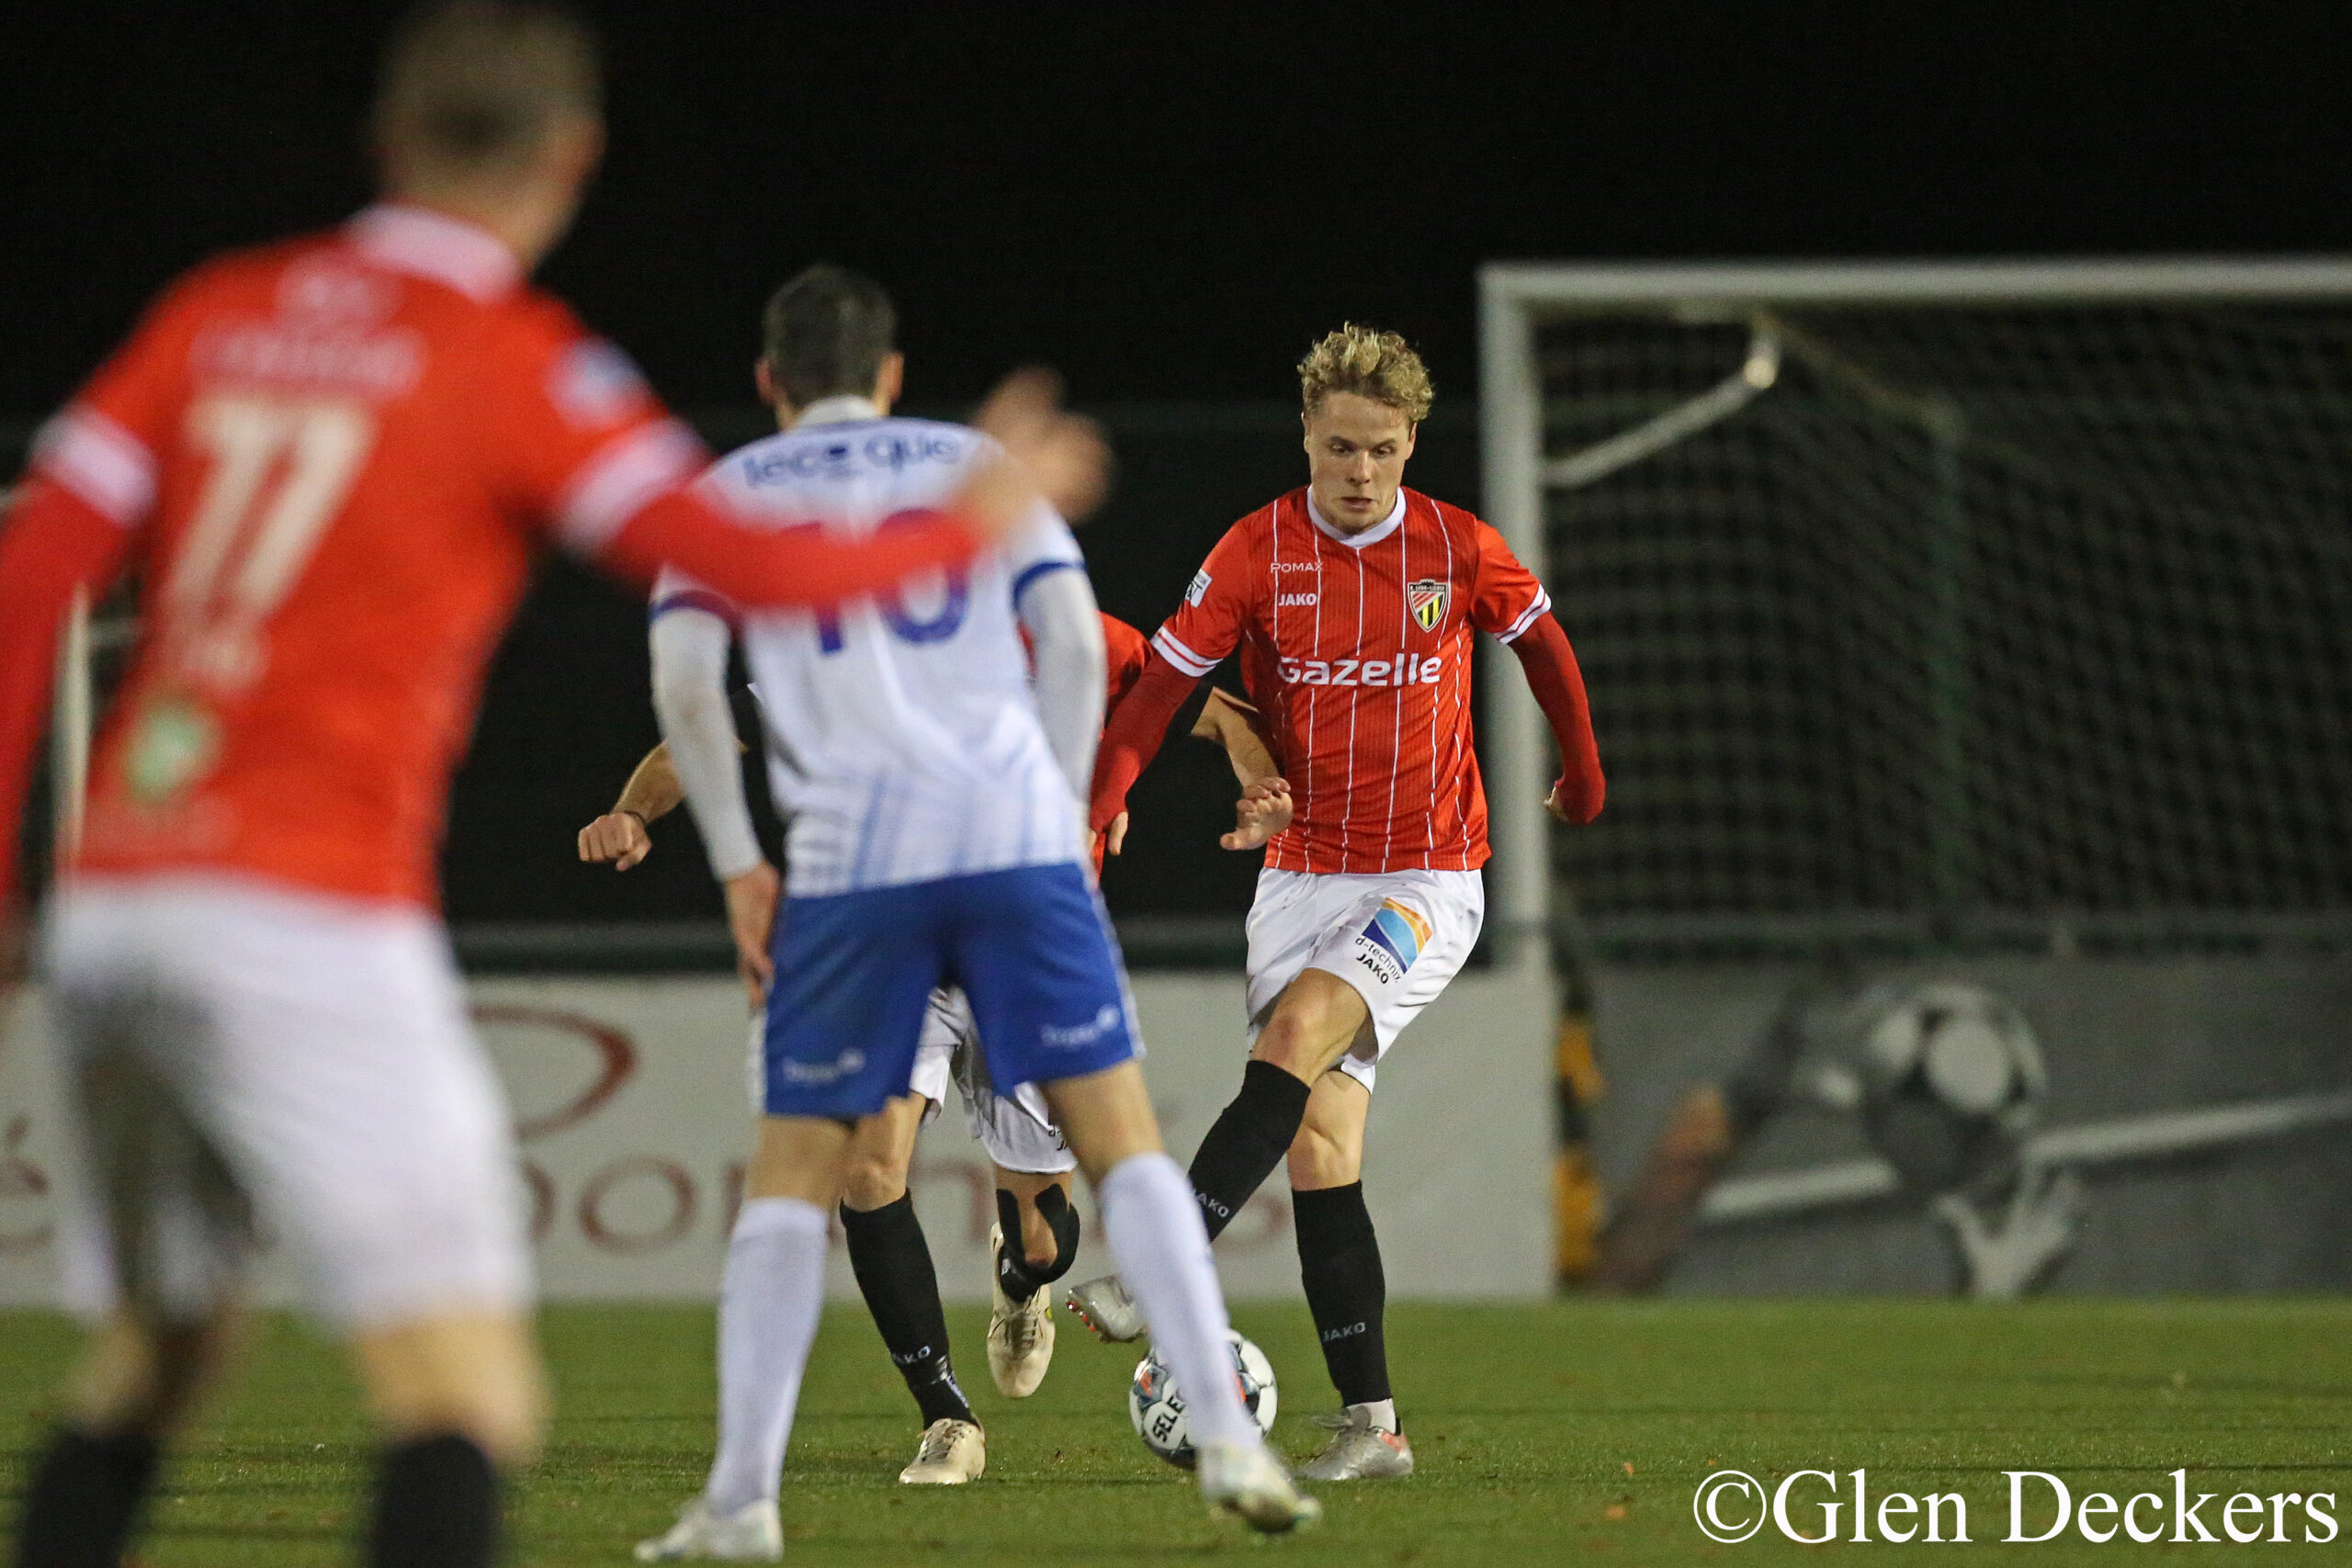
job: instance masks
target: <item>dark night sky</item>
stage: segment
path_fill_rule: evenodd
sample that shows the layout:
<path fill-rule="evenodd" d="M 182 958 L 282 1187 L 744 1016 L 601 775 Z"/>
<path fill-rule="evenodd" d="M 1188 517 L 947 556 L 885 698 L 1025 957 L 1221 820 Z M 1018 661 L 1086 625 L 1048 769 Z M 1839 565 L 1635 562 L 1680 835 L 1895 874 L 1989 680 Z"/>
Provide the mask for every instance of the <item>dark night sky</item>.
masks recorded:
<path fill-rule="evenodd" d="M 613 66 L 614 151 L 601 188 L 546 278 L 640 357 L 660 387 L 690 408 L 739 400 L 757 301 L 788 270 L 821 254 L 869 267 L 902 296 L 919 400 L 963 399 L 1010 361 L 1042 357 L 1067 367 L 1080 399 L 1283 397 L 1287 362 L 1314 333 L 1350 314 L 1399 326 L 1427 345 L 1443 388 L 1473 386 L 1473 267 L 1483 257 L 2352 249 L 2352 130 L 2342 36 L 2319 6 L 1609 4 L 1552 6 L 956 6 L 673 4 L 601 7 Z M 9 198 L 0 205 L 0 418 L 42 412 L 121 332 L 139 302 L 175 269 L 209 250 L 332 220 L 366 192 L 356 128 L 387 6 L 83 4 L 9 6 L 0 35 L 11 78 L 0 112 Z"/>
<path fill-rule="evenodd" d="M 1486 258 L 2352 250 L 2352 51 L 2321 6 L 1638 4 L 1624 0 L 1537 6 L 718 5 L 600 6 L 611 63 L 612 156 L 575 233 L 543 274 L 685 410 L 746 414 L 757 306 L 778 280 L 821 255 L 872 270 L 899 296 L 915 405 L 953 408 L 1015 362 L 1057 363 L 1080 402 L 1288 399 L 1299 350 L 1345 317 L 1401 328 L 1429 354 L 1450 423 L 1416 461 L 1417 482 L 1475 502 L 1475 266 Z M 335 220 L 368 195 L 358 130 L 387 4 L 77 4 L 1 8 L 0 439 L 50 411 L 123 333 L 141 303 L 176 270 L 209 252 Z M 654 730 L 645 702 L 641 608 L 573 568 L 551 567 L 493 674 L 473 757 L 458 780 L 447 865 L 458 919 L 709 913 L 715 897 L 685 844 L 625 880 L 568 863 L 571 830 L 604 807 Z M 1152 625 L 1218 529 L 1295 478 L 1295 446 L 1249 428 L 1218 446 L 1124 450 L 1125 484 L 1088 536 L 1106 608 Z M 1184 849 L 1213 835 L 1230 786 L 1205 750 L 1156 767 L 1136 807 L 1163 824 L 1161 859 L 1133 855 L 1104 884 L 1114 907 L 1238 910 L 1252 868 Z"/>

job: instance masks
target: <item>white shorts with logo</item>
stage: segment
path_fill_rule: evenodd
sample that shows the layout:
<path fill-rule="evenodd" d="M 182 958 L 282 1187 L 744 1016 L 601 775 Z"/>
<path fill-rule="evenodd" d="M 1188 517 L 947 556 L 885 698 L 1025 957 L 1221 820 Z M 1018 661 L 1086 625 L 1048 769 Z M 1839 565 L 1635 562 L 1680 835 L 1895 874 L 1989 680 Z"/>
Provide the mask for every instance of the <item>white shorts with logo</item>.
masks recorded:
<path fill-rule="evenodd" d="M 1362 995 L 1370 1012 L 1370 1029 L 1341 1061 L 1339 1067 L 1373 1089 L 1378 1062 L 1401 1032 L 1459 972 L 1474 947 L 1483 925 L 1484 883 L 1477 871 L 1401 871 L 1370 874 L 1317 874 L 1267 868 L 1261 872 L 1248 923 L 1246 999 L 1251 1044 L 1283 989 L 1306 968 L 1323 970 L 1343 979 Z"/>
<path fill-rule="evenodd" d="M 95 1315 L 130 1296 L 176 1319 L 205 1313 L 231 1290 L 258 1235 L 291 1247 L 316 1307 L 337 1326 L 360 1330 L 447 1313 L 519 1309 L 533 1292 L 511 1116 L 500 1082 L 475 1038 L 444 931 L 427 913 L 228 876 L 194 875 L 77 883 L 56 900 L 45 953 L 85 1168 L 80 1201 L 62 1230 L 67 1306 Z"/>
<path fill-rule="evenodd" d="M 1021 1084 L 1011 1095 L 999 1092 L 989 1080 L 970 1007 L 958 987 L 941 987 L 931 994 L 910 1079 L 910 1092 L 926 1100 L 925 1121 L 939 1113 L 953 1084 L 962 1100 L 972 1136 L 981 1144 L 992 1161 L 1005 1169 L 1032 1174 L 1059 1174 L 1076 1169 L 1076 1159 L 1053 1120 L 1041 1091 L 1035 1084 Z M 755 1016 L 750 1036 L 749 1087 L 755 1114 L 764 1110 L 765 1019 Z"/>

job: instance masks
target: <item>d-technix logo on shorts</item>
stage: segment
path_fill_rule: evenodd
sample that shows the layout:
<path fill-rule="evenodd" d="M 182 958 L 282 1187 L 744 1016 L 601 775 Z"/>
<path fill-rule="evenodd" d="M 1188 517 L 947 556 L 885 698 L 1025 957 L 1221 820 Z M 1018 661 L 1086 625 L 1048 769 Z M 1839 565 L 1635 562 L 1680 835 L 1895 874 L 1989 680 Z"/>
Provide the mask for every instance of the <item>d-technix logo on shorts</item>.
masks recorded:
<path fill-rule="evenodd" d="M 1693 1518 L 1707 1539 L 1725 1545 L 1747 1541 L 1770 1527 L 1788 1540 L 1806 1544 L 1845 1542 L 2037 1544 L 2080 1538 L 2089 1543 L 2325 1543 L 2338 1537 L 2334 1493 L 2217 1494 L 2195 1492 L 2187 1469 L 2172 1471 L 2167 1493 L 2082 1491 L 2048 1471 L 2007 1470 L 2006 1520 L 1979 1519 L 1972 1535 L 1968 1499 L 1957 1492 L 1915 1494 L 1873 1488 L 1864 1469 L 1840 1473 L 1818 1470 L 1792 1471 L 1770 1488 L 1743 1471 L 1715 1471 L 1701 1482 L 1693 1495 Z M 2007 1534 L 1990 1533 L 2005 1522 Z"/>

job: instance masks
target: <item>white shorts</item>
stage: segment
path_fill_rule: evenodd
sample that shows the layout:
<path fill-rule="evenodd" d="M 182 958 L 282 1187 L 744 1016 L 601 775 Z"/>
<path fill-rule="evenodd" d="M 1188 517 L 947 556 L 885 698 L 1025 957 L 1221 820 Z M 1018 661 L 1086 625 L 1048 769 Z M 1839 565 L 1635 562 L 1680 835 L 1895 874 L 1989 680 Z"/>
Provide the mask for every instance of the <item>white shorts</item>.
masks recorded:
<path fill-rule="evenodd" d="M 1282 992 L 1304 969 L 1316 968 L 1340 977 L 1360 993 L 1370 1012 L 1369 1038 L 1361 1036 L 1339 1066 L 1372 1089 L 1378 1062 L 1403 1031 L 1462 969 L 1484 924 L 1484 881 L 1477 871 L 1405 871 L 1369 874 L 1311 874 L 1269 868 L 1261 871 L 1248 923 L 1246 998 L 1251 1044 Z"/>
<path fill-rule="evenodd" d="M 910 1091 L 928 1101 L 924 1121 L 939 1113 L 953 1084 L 962 1100 L 970 1131 L 995 1164 L 1006 1169 L 1033 1174 L 1059 1174 L 1076 1169 L 1076 1159 L 1053 1120 L 1039 1088 L 1024 1083 L 1009 1095 L 999 1092 L 989 1080 L 984 1054 L 978 1049 L 976 1022 L 961 989 L 944 987 L 931 993 L 910 1077 Z M 754 1015 L 750 1034 L 747 1084 L 755 1115 L 764 1111 L 765 1017 Z"/>
<path fill-rule="evenodd" d="M 1009 1093 L 999 1090 L 990 1080 L 970 1007 L 960 988 L 945 987 L 933 993 L 922 1032 L 915 1075 L 915 1089 L 937 1104 L 944 1100 L 945 1077 L 952 1077 L 962 1100 L 969 1129 L 995 1164 L 1009 1170 L 1035 1174 L 1058 1174 L 1073 1170 L 1077 1163 L 1035 1083 L 1023 1083 Z"/>
<path fill-rule="evenodd" d="M 362 1330 L 452 1312 L 504 1311 L 526 1306 L 533 1290 L 511 1117 L 500 1083 L 472 1033 L 459 981 L 439 923 L 424 913 L 230 877 L 191 876 L 76 884 L 60 895 L 51 919 L 46 956 L 87 1176 L 63 1243 L 68 1307 L 98 1314 L 128 1295 L 176 1319 L 204 1313 L 232 1287 L 256 1235 L 291 1247 L 317 1308 L 340 1327 Z"/>

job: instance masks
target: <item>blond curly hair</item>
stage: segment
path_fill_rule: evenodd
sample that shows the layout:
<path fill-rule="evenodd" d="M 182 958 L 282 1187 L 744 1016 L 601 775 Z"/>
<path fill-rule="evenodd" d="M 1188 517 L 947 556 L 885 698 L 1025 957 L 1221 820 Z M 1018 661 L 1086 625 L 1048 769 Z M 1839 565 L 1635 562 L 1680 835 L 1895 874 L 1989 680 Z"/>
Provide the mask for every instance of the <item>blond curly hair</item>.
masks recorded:
<path fill-rule="evenodd" d="M 1433 386 L 1424 363 L 1400 334 L 1349 322 L 1317 342 L 1298 365 L 1305 409 L 1312 414 L 1331 392 L 1353 393 L 1399 410 L 1415 425 L 1426 419 L 1433 401 Z"/>

